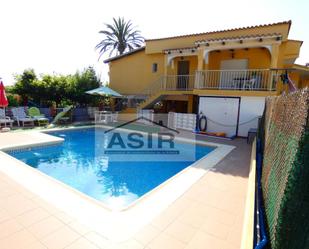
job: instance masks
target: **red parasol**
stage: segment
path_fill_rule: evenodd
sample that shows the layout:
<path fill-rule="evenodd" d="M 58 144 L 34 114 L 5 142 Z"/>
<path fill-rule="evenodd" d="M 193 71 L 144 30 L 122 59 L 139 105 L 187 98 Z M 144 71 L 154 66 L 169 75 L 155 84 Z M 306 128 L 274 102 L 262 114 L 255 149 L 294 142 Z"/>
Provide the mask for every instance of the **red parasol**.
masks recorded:
<path fill-rule="evenodd" d="M 2 81 L 0 81 L 0 107 L 7 107 L 8 105 L 8 100 L 6 96 L 5 89 Z"/>

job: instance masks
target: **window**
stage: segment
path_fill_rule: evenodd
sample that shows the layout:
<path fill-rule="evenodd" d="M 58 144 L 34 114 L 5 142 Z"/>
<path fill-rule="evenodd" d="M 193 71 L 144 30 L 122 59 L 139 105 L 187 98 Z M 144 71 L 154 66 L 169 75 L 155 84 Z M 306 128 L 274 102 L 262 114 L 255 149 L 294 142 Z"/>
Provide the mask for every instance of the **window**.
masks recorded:
<path fill-rule="evenodd" d="M 155 73 L 157 72 L 158 68 L 158 64 L 157 63 L 153 63 L 152 66 L 152 72 Z"/>

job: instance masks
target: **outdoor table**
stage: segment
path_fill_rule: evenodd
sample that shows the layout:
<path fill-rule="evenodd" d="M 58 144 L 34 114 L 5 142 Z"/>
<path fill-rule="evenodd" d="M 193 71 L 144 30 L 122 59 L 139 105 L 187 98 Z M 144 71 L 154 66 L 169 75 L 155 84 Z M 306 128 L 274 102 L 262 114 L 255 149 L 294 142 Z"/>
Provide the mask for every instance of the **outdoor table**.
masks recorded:
<path fill-rule="evenodd" d="M 233 78 L 233 81 L 237 83 L 233 85 L 236 87 L 234 88 L 239 89 L 243 89 L 244 84 L 245 82 L 250 80 L 250 77 L 236 77 L 238 78 Z"/>

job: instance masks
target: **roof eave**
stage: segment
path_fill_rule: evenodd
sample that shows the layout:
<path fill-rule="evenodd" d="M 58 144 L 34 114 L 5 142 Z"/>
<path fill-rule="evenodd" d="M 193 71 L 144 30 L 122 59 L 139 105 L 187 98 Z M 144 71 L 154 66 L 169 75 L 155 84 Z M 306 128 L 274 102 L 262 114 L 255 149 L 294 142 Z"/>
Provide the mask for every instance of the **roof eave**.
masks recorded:
<path fill-rule="evenodd" d="M 133 54 L 141 51 L 145 50 L 145 46 L 138 48 L 134 50 L 128 52 L 121 55 L 118 55 L 107 59 L 102 62 L 107 63 L 108 63 L 112 61 L 117 60 L 122 58 Z"/>

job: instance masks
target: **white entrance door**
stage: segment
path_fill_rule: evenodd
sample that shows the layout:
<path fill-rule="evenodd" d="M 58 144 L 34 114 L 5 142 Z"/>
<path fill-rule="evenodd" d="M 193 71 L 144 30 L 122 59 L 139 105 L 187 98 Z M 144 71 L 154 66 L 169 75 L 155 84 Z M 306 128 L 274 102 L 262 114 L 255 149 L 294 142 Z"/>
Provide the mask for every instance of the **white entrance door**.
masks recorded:
<path fill-rule="evenodd" d="M 225 60 L 221 61 L 220 68 L 221 72 L 220 77 L 220 88 L 223 89 L 234 89 L 238 87 L 238 83 L 241 81 L 241 77 L 244 77 L 245 73 L 244 71 L 242 73 L 242 70 L 246 70 L 248 69 L 248 60 L 246 59 L 233 59 L 229 60 Z"/>
<path fill-rule="evenodd" d="M 207 119 L 207 132 L 225 132 L 228 137 L 232 136 L 237 135 L 237 128 L 239 104 L 239 98 L 207 97 L 200 97 L 199 104 L 199 113 L 203 113 Z"/>

